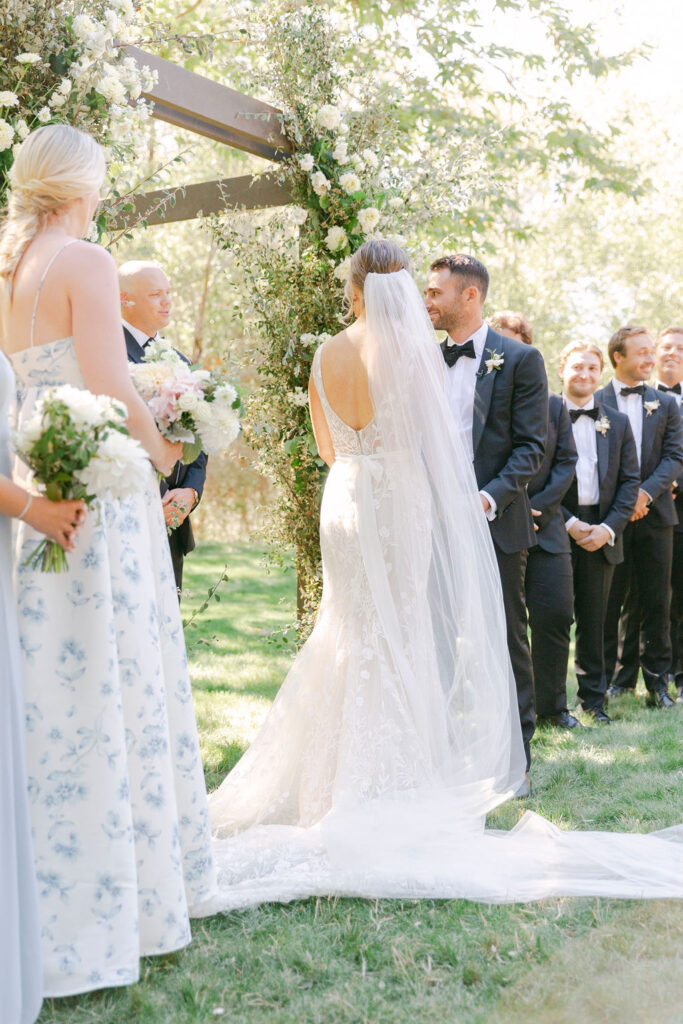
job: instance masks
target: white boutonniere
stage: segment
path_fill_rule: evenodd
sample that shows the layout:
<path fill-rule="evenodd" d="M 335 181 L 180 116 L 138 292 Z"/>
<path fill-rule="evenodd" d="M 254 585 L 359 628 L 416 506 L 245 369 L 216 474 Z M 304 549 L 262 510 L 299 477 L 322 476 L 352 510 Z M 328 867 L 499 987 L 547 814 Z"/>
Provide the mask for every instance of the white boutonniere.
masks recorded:
<path fill-rule="evenodd" d="M 649 416 L 659 408 L 660 404 L 660 400 L 654 400 L 650 401 L 645 401 L 644 406 L 647 416 Z"/>
<path fill-rule="evenodd" d="M 485 361 L 485 365 L 487 370 L 487 374 L 491 373 L 494 370 L 498 370 L 502 369 L 504 362 L 504 358 L 503 354 L 490 349 L 485 350 L 490 353 L 491 358 Z"/>
<path fill-rule="evenodd" d="M 604 437 L 611 426 L 611 424 L 607 416 L 604 413 L 599 419 L 595 421 L 595 427 L 596 431 L 600 433 Z"/>

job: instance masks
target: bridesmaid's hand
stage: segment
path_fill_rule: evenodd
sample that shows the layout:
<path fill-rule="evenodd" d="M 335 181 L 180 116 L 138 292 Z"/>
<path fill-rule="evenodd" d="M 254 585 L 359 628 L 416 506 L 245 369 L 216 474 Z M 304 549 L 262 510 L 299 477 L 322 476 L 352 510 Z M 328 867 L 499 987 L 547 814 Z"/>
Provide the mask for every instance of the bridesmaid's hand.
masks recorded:
<path fill-rule="evenodd" d="M 54 502 L 44 497 L 34 497 L 24 519 L 31 527 L 56 542 L 67 552 L 74 549 L 79 526 L 85 521 L 86 507 L 83 501 L 66 500 L 58 502 Z"/>
<path fill-rule="evenodd" d="M 176 463 L 182 459 L 182 455 L 183 449 L 182 442 L 171 442 L 162 438 L 159 454 L 154 461 L 155 468 L 165 477 L 170 475 Z"/>

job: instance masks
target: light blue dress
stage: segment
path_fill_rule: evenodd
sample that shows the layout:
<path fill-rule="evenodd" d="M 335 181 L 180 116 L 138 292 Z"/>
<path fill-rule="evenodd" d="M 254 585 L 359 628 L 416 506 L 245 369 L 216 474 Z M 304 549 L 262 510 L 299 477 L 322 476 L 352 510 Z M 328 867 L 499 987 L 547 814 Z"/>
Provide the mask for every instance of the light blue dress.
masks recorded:
<path fill-rule="evenodd" d="M 0 650 L 2 654 L 2 668 L 0 672 L 0 1024 L 32 1024 L 39 1012 L 42 999 L 42 970 L 38 904 L 28 810 L 24 741 L 24 718 L 21 685 L 21 664 L 12 580 L 11 539 L 11 520 L 0 514 Z M 9 364 L 0 353 L 0 474 L 10 476 L 10 460 L 8 442 L 8 407 L 13 396 L 14 380 Z"/>

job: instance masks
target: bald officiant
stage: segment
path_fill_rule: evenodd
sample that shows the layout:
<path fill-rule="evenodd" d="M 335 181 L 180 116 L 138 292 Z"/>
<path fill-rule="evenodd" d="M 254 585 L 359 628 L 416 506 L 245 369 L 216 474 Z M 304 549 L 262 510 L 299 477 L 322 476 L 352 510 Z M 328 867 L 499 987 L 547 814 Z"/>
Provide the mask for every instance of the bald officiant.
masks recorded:
<path fill-rule="evenodd" d="M 146 344 L 157 338 L 170 321 L 172 304 L 170 283 L 165 273 L 157 263 L 145 261 L 132 261 L 121 265 L 119 273 L 124 337 L 129 361 L 138 363 L 143 362 Z M 161 482 L 162 503 L 169 539 L 176 585 L 181 596 L 184 556 L 194 549 L 195 544 L 189 516 L 201 499 L 206 476 L 207 455 L 202 451 L 195 461 L 186 465 L 179 461 L 169 476 Z M 183 353 L 178 354 L 189 363 Z"/>

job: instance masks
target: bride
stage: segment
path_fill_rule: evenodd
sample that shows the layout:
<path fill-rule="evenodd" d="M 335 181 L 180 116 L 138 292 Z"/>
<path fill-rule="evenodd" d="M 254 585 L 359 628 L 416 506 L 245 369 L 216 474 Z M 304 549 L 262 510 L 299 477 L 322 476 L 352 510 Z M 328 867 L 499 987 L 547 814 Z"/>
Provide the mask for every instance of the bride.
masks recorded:
<path fill-rule="evenodd" d="M 404 251 L 388 241 L 368 241 L 352 257 L 346 293 L 356 321 L 316 351 L 310 387 L 311 412 L 320 454 L 330 466 L 321 509 L 323 596 L 315 628 L 296 659 L 256 740 L 210 800 L 221 893 L 202 913 L 326 893 L 378 897 L 462 897 L 490 902 L 524 901 L 550 895 L 683 896 L 683 851 L 672 840 L 683 840 L 683 827 L 648 836 L 563 832 L 535 814 L 526 813 L 512 833 L 486 831 L 486 812 L 513 796 L 524 775 L 525 762 L 496 563 L 473 472 L 451 420 L 444 393 L 443 362 Z"/>

